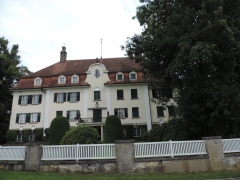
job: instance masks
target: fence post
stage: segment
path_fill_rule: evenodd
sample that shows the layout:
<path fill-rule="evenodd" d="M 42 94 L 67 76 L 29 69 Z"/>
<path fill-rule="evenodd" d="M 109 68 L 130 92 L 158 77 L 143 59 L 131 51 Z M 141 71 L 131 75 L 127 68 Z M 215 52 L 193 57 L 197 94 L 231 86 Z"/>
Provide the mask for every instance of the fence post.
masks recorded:
<path fill-rule="evenodd" d="M 135 165 L 134 159 L 135 155 L 134 146 L 134 140 L 117 140 L 115 141 L 116 145 L 116 155 L 118 171 L 120 173 L 130 173 L 133 171 L 134 163 Z"/>
<path fill-rule="evenodd" d="M 225 170 L 224 169 L 224 156 L 222 143 L 221 138 L 221 136 L 215 136 L 211 137 L 203 137 L 202 139 L 206 141 L 206 149 L 209 157 L 210 165 L 213 171 Z"/>
<path fill-rule="evenodd" d="M 36 143 L 29 143 L 26 147 L 25 155 L 24 168 L 27 171 L 38 171 L 40 167 L 40 163 L 42 155 L 42 147 Z"/>
<path fill-rule="evenodd" d="M 76 160 L 77 162 L 79 158 L 78 157 L 79 152 L 78 154 L 79 151 L 79 143 L 77 143 L 76 154 Z"/>
<path fill-rule="evenodd" d="M 170 145 L 171 157 L 174 157 L 173 152 L 172 140 L 168 141 L 170 142 Z"/>

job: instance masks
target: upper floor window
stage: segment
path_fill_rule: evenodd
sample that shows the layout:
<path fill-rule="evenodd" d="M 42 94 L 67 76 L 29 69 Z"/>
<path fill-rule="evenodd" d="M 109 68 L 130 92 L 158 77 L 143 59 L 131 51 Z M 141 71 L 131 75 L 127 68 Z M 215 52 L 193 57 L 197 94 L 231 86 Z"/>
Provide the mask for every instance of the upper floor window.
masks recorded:
<path fill-rule="evenodd" d="M 40 104 L 41 103 L 42 95 L 32 95 L 32 104 Z"/>
<path fill-rule="evenodd" d="M 124 97 L 123 90 L 117 90 L 117 99 L 124 99 Z"/>
<path fill-rule="evenodd" d="M 99 88 L 95 88 L 94 91 L 94 100 L 101 100 L 100 91 L 100 89 Z"/>
<path fill-rule="evenodd" d="M 41 104 L 42 96 L 43 95 L 26 95 L 22 96 L 19 96 L 18 104 L 20 105 L 35 104 Z"/>
<path fill-rule="evenodd" d="M 164 110 L 162 106 L 158 106 L 157 109 L 157 116 L 159 117 L 160 116 L 164 116 Z"/>
<path fill-rule="evenodd" d="M 67 118 L 70 120 L 77 120 L 77 115 L 81 113 L 80 112 L 79 110 L 73 110 L 71 111 L 67 111 Z"/>
<path fill-rule="evenodd" d="M 58 77 L 58 84 L 65 84 L 66 82 L 66 77 L 62 75 Z"/>
<path fill-rule="evenodd" d="M 78 83 L 79 81 L 79 76 L 77 75 L 73 75 L 71 78 L 71 82 L 74 83 Z"/>
<path fill-rule="evenodd" d="M 139 117 L 139 111 L 138 107 L 132 107 L 132 117 Z"/>
<path fill-rule="evenodd" d="M 28 95 L 26 95 L 18 97 L 21 99 L 20 102 L 21 100 L 21 105 L 27 105 L 28 103 Z M 21 97 L 22 98 L 20 98 L 20 97 Z"/>
<path fill-rule="evenodd" d="M 116 79 L 122 81 L 120 80 L 124 80 L 124 76 L 123 73 L 119 72 L 116 74 Z"/>
<path fill-rule="evenodd" d="M 168 110 L 169 116 L 175 116 L 176 115 L 175 110 L 175 106 L 168 106 Z"/>
<path fill-rule="evenodd" d="M 21 114 L 17 114 L 16 119 L 16 123 L 28 123 L 32 122 L 30 123 L 40 122 L 40 113 L 19 113 Z"/>
<path fill-rule="evenodd" d="M 131 89 L 131 99 L 137 99 L 138 98 L 137 89 Z"/>
<path fill-rule="evenodd" d="M 38 77 L 34 79 L 34 86 L 40 86 L 42 82 L 42 79 Z"/>
<path fill-rule="evenodd" d="M 69 92 L 68 95 L 68 101 L 71 102 L 75 102 L 80 100 L 80 92 Z"/>
<path fill-rule="evenodd" d="M 54 93 L 54 102 L 66 102 L 66 93 Z"/>
<path fill-rule="evenodd" d="M 128 116 L 128 109 L 126 108 L 115 108 L 114 111 L 114 115 L 119 117 L 120 118 L 127 118 Z"/>
<path fill-rule="evenodd" d="M 100 73 L 98 69 L 96 69 L 95 72 L 94 76 L 97 78 L 101 77 L 100 76 Z"/>
<path fill-rule="evenodd" d="M 136 80 L 137 78 L 137 73 L 136 72 L 132 72 L 130 73 L 129 74 L 130 80 Z"/>

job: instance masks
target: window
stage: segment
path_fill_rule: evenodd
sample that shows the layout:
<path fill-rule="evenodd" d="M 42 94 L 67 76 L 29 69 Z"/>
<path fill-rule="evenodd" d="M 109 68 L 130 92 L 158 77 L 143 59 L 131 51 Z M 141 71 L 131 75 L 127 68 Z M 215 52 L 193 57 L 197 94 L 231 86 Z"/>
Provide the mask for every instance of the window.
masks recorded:
<path fill-rule="evenodd" d="M 34 133 L 30 133 L 29 135 L 29 139 L 27 140 L 31 141 L 35 141 L 36 139 L 36 134 Z"/>
<path fill-rule="evenodd" d="M 128 116 L 128 109 L 126 108 L 115 108 L 114 111 L 114 115 L 119 117 L 120 118 L 127 118 Z"/>
<path fill-rule="evenodd" d="M 32 95 L 32 104 L 40 104 L 41 103 L 42 95 Z"/>
<path fill-rule="evenodd" d="M 123 90 L 117 90 L 117 99 L 124 99 Z"/>
<path fill-rule="evenodd" d="M 63 116 L 63 111 L 56 111 L 56 117 L 61 116 Z"/>
<path fill-rule="evenodd" d="M 71 79 L 71 82 L 74 83 L 78 83 L 79 81 L 79 76 L 77 75 L 73 75 Z"/>
<path fill-rule="evenodd" d="M 152 89 L 152 97 L 155 98 L 163 97 L 172 98 L 173 97 L 172 90 L 171 88 L 161 88 L 159 89 Z"/>
<path fill-rule="evenodd" d="M 54 102 L 66 102 L 66 93 L 54 93 Z"/>
<path fill-rule="evenodd" d="M 139 112 L 138 107 L 133 107 L 132 110 L 132 117 L 139 117 Z"/>
<path fill-rule="evenodd" d="M 164 110 L 162 106 L 158 106 L 160 107 L 157 107 L 157 116 L 164 116 Z"/>
<path fill-rule="evenodd" d="M 137 79 L 137 75 L 136 72 L 132 72 L 130 73 L 129 74 L 130 80 L 136 80 Z"/>
<path fill-rule="evenodd" d="M 170 116 L 175 116 L 175 106 L 168 106 L 169 117 Z"/>
<path fill-rule="evenodd" d="M 137 89 L 131 89 L 131 98 L 133 99 L 137 99 L 138 97 L 137 93 Z"/>
<path fill-rule="evenodd" d="M 58 84 L 65 84 L 66 78 L 66 77 L 62 75 L 60 76 L 59 76 L 58 80 Z"/>
<path fill-rule="evenodd" d="M 80 99 L 80 92 L 69 92 L 68 95 L 68 101 L 73 102 L 79 101 Z"/>
<path fill-rule="evenodd" d="M 124 76 L 123 73 L 119 72 L 116 74 L 116 79 L 121 81 L 124 80 Z"/>
<path fill-rule="evenodd" d="M 126 137 L 127 133 L 126 135 L 126 130 L 127 129 L 123 128 L 123 137 Z"/>
<path fill-rule="evenodd" d="M 28 96 L 27 95 L 25 96 L 21 96 L 21 105 L 27 105 L 28 103 Z"/>
<path fill-rule="evenodd" d="M 94 90 L 94 100 L 100 100 L 100 91 L 96 90 L 95 92 Z"/>
<path fill-rule="evenodd" d="M 100 73 L 98 69 L 96 69 L 95 72 L 94 76 L 97 78 L 101 77 L 100 76 Z"/>
<path fill-rule="evenodd" d="M 36 122 L 40 122 L 40 113 L 19 113 L 21 114 L 17 114 L 16 117 L 16 123 L 25 123 Z"/>
<path fill-rule="evenodd" d="M 18 133 L 17 138 L 17 140 L 15 141 L 19 142 L 23 142 L 24 134 L 22 133 Z"/>
<path fill-rule="evenodd" d="M 34 86 L 40 86 L 42 82 L 42 79 L 38 77 L 34 79 Z"/>
<path fill-rule="evenodd" d="M 139 128 L 133 128 L 133 136 L 136 137 L 140 137 L 141 135 L 141 129 Z"/>
<path fill-rule="evenodd" d="M 67 118 L 70 120 L 77 120 L 76 117 L 77 119 L 77 114 L 81 113 L 80 112 L 79 110 L 73 110 L 71 111 L 67 111 Z"/>

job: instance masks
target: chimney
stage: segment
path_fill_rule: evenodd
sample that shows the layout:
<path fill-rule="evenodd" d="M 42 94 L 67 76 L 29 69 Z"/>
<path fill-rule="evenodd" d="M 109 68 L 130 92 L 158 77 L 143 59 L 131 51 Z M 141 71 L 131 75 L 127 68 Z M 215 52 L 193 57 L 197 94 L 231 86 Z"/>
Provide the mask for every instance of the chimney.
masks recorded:
<path fill-rule="evenodd" d="M 60 53 L 60 62 L 66 62 L 67 52 L 66 51 L 66 47 L 64 46 L 63 45 L 62 50 Z"/>

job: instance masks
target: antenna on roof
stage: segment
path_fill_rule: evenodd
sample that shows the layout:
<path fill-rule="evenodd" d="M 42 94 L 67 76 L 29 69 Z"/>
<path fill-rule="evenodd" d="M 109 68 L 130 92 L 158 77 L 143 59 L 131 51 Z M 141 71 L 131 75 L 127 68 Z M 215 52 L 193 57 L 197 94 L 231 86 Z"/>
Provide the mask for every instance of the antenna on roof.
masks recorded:
<path fill-rule="evenodd" d="M 101 44 L 101 60 L 102 58 L 102 39 L 103 41 L 102 37 L 100 40 Z"/>

